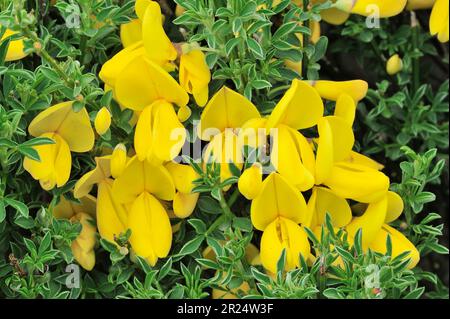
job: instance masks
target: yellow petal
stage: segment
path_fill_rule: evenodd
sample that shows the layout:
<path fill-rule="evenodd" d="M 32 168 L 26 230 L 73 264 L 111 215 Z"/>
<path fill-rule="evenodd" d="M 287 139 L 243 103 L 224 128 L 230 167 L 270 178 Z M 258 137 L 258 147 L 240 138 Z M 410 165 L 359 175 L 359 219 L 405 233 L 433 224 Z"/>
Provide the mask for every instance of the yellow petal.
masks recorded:
<path fill-rule="evenodd" d="M 138 118 L 135 131 L 134 140 L 134 147 L 137 155 L 140 161 L 144 160 L 151 157 L 153 144 L 152 125 L 153 124 L 152 113 L 153 104 L 144 108 Z"/>
<path fill-rule="evenodd" d="M 130 242 L 133 249 L 138 256 L 150 256 L 160 258 L 167 256 L 171 247 L 172 237 L 172 231 L 169 219 L 164 208 L 156 198 L 147 192 L 143 192 L 134 202 L 128 216 L 128 226 L 131 230 Z M 156 263 L 156 260 L 150 260 L 153 261 L 152 266 Z"/>
<path fill-rule="evenodd" d="M 355 118 L 356 108 L 356 104 L 352 97 L 347 94 L 343 93 L 337 99 L 335 108 L 334 115 L 343 119 L 351 126 L 353 126 L 353 123 Z"/>
<path fill-rule="evenodd" d="M 181 55 L 180 60 L 179 80 L 182 87 L 189 93 L 193 94 L 197 104 L 203 107 L 206 103 L 208 98 L 208 85 L 211 79 L 210 71 L 205 59 L 205 55 L 202 51 L 195 49 Z"/>
<path fill-rule="evenodd" d="M 260 115 L 256 107 L 248 100 L 243 96 L 236 92 L 224 86 L 213 96 L 204 109 L 201 116 L 201 122 L 200 135 L 201 139 L 208 141 L 214 136 L 228 128 L 240 128 L 247 120 L 254 118 L 260 118 Z"/>
<path fill-rule="evenodd" d="M 124 49 L 120 51 L 105 63 L 103 64 L 101 69 L 99 73 L 99 78 L 106 83 L 109 87 L 114 88 L 115 84 L 121 73 L 129 63 L 137 57 L 145 54 L 145 49 L 141 40 L 135 43 L 128 46 Z"/>
<path fill-rule="evenodd" d="M 251 206 L 251 219 L 254 226 L 257 230 L 264 230 L 266 227 L 280 216 L 291 220 L 296 223 L 301 223 L 306 219 L 308 212 L 305 201 L 302 194 L 289 183 L 279 174 L 275 173 L 271 173 L 263 182 L 261 190 L 257 196 L 253 200 Z"/>
<path fill-rule="evenodd" d="M 315 87 L 321 97 L 328 100 L 336 101 L 341 94 L 345 93 L 351 96 L 355 101 L 359 101 L 365 97 L 367 93 L 368 87 L 368 83 L 362 80 L 341 81 L 337 81 L 319 80 L 317 81 L 312 81 L 311 85 Z"/>
<path fill-rule="evenodd" d="M 89 214 L 91 217 L 95 218 L 96 214 L 96 205 L 97 203 L 96 198 L 91 195 L 87 195 L 79 199 L 80 203 L 66 199 L 65 196 L 60 196 L 60 199 L 57 205 L 53 206 L 52 213 L 55 218 L 62 219 L 69 219 L 76 214 L 81 212 Z"/>
<path fill-rule="evenodd" d="M 94 268 L 95 264 L 95 252 L 92 250 L 87 252 L 83 250 L 77 242 L 78 241 L 73 241 L 71 247 L 72 253 L 75 259 L 85 270 L 90 271 Z"/>
<path fill-rule="evenodd" d="M 6 53 L 5 60 L 6 62 L 19 60 L 27 56 L 28 55 L 24 53 L 24 44 L 23 42 L 24 40 L 25 39 L 21 38 L 17 40 L 10 41 L 7 52 Z M 0 41 L 1 42 L 7 38 L 17 33 L 17 32 L 10 30 L 11 29 L 6 29 Z"/>
<path fill-rule="evenodd" d="M 351 223 L 346 226 L 346 229 L 351 239 L 355 238 L 356 232 L 360 229 L 362 229 L 362 243 L 363 249 L 367 249 L 374 240 L 381 229 L 385 221 L 388 204 L 387 198 L 386 196 L 379 201 L 372 203 L 368 205 L 367 209 L 362 216 L 358 217 L 354 217 Z"/>
<path fill-rule="evenodd" d="M 320 12 L 320 14 L 323 20 L 330 24 L 336 25 L 340 25 L 344 23 L 349 18 L 350 14 L 347 12 L 340 10 L 336 8 L 330 8 Z"/>
<path fill-rule="evenodd" d="M 96 242 L 96 229 L 93 223 L 92 217 L 87 214 L 83 213 L 78 213 L 70 220 L 80 222 L 82 226 L 81 232 L 78 236 L 72 243 L 72 252 L 76 261 L 86 270 L 91 271 L 95 264 L 95 254 L 93 250 Z"/>
<path fill-rule="evenodd" d="M 220 170 L 221 182 L 233 175 L 229 167 L 230 163 L 234 163 L 238 169 L 242 168 L 244 161 L 241 145 L 239 142 L 239 137 L 230 129 L 225 129 L 225 131 L 214 136 L 208 144 L 203 155 L 204 166 L 208 163 L 215 163 L 220 165 Z"/>
<path fill-rule="evenodd" d="M 150 0 L 136 0 L 135 3 L 135 10 L 136 14 L 140 20 L 143 20 L 147 8 L 150 3 L 154 1 Z"/>
<path fill-rule="evenodd" d="M 266 135 L 267 130 L 265 128 L 267 120 L 266 118 L 254 118 L 245 122 L 242 126 L 238 133 L 239 141 L 239 145 L 243 146 L 247 145 L 251 147 L 257 149 L 255 148 L 262 147 L 267 141 L 267 133 Z M 276 132 L 276 128 L 275 130 L 272 132 Z"/>
<path fill-rule="evenodd" d="M 39 136 L 45 133 L 49 133 L 53 132 L 58 134 L 68 145 L 71 151 L 78 152 L 86 152 L 92 149 L 94 144 L 94 135 L 89 116 L 85 108 L 82 109 L 77 113 L 73 111 L 72 106 L 73 102 L 69 101 L 54 105 L 44 110 L 35 117 L 30 124 L 28 129 L 30 134 L 34 136 Z"/>
<path fill-rule="evenodd" d="M 174 183 L 175 187 L 178 191 L 186 194 L 191 192 L 194 186 L 193 181 L 199 178 L 199 175 L 195 171 L 190 165 L 186 165 L 173 162 L 168 162 L 165 166 L 172 178 Z"/>
<path fill-rule="evenodd" d="M 113 182 L 109 179 L 105 179 L 99 183 L 98 189 L 97 216 L 97 225 L 100 236 L 111 242 L 115 243 L 115 238 L 126 231 L 127 227 L 127 212 L 124 206 L 118 203 L 112 192 L 112 186 Z"/>
<path fill-rule="evenodd" d="M 120 37 L 122 44 L 125 48 L 136 43 L 140 41 L 142 41 L 142 24 L 141 20 L 137 19 L 134 19 L 127 23 L 120 25 Z"/>
<path fill-rule="evenodd" d="M 196 206 L 199 195 L 199 193 L 185 193 L 177 192 L 174 197 L 173 202 L 173 211 L 175 215 L 179 218 L 186 218 L 190 216 L 193 212 Z"/>
<path fill-rule="evenodd" d="M 277 127 L 280 124 L 284 124 L 297 130 L 311 127 L 317 124 L 319 118 L 323 116 L 324 108 L 323 103 L 317 91 L 307 83 L 294 78 L 290 87 L 273 110 L 267 121 L 267 128 Z"/>
<path fill-rule="evenodd" d="M 158 160 L 165 161 L 173 160 L 180 152 L 186 138 L 186 131 L 184 127 L 180 122 L 173 108 L 172 104 L 164 101 L 158 101 L 153 104 L 152 111 L 154 117 L 154 121 L 152 127 L 153 149 L 152 153 Z"/>
<path fill-rule="evenodd" d="M 111 176 L 115 178 L 116 178 L 121 175 L 126 166 L 127 160 L 128 160 L 126 151 L 126 147 L 122 143 L 118 143 L 120 144 L 117 144 L 111 156 L 110 162 L 110 166 Z"/>
<path fill-rule="evenodd" d="M 269 224 L 264 230 L 261 240 L 261 259 L 262 265 L 272 273 L 276 273 L 277 269 L 277 263 L 284 248 L 286 251 L 286 257 L 285 270 L 288 271 L 293 269 L 299 266 L 300 253 L 306 261 L 310 253 L 310 247 L 306 233 L 299 225 L 287 218 L 279 217 Z"/>
<path fill-rule="evenodd" d="M 154 165 L 147 161 L 140 161 L 136 156 L 131 159 L 122 173 L 114 182 L 113 189 L 113 193 L 119 203 L 129 203 L 133 201 L 144 192 L 147 192 L 163 200 L 172 200 L 175 194 L 175 188 L 171 177 L 167 169 L 159 165 Z"/>
<path fill-rule="evenodd" d="M 337 195 L 341 197 L 354 200 L 365 203 L 370 203 L 379 200 L 386 195 L 389 187 L 389 178 L 381 172 L 355 164 L 340 162 L 333 166 L 328 177 L 323 183 L 327 186 Z"/>
<path fill-rule="evenodd" d="M 333 138 L 330 124 L 326 119 L 321 119 L 317 125 L 319 134 L 318 145 L 316 153 L 315 178 L 315 183 L 318 185 L 323 183 L 323 182 L 329 175 L 333 166 L 334 161 L 333 152 Z"/>
<path fill-rule="evenodd" d="M 186 105 L 179 108 L 177 113 L 178 119 L 182 122 L 183 122 L 187 121 L 190 117 L 192 113 L 191 109 Z"/>
<path fill-rule="evenodd" d="M 148 58 L 163 68 L 171 61 L 175 60 L 177 57 L 177 52 L 165 32 L 162 25 L 162 20 L 161 9 L 158 3 L 154 1 L 152 1 L 147 4 L 142 22 L 142 34 L 144 45 Z"/>
<path fill-rule="evenodd" d="M 355 2 L 354 6 L 351 10 L 351 13 L 357 14 L 365 16 L 370 16 L 378 13 L 380 18 L 386 18 L 390 17 L 395 16 L 402 12 L 406 5 L 407 0 L 398 0 L 394 1 L 388 0 L 359 0 Z"/>
<path fill-rule="evenodd" d="M 439 41 L 444 43 L 449 41 L 449 2 L 445 0 L 437 0 L 433 7 L 430 18 L 429 26 L 431 35 L 435 35 L 438 34 Z"/>
<path fill-rule="evenodd" d="M 102 107 L 98 112 L 95 118 L 94 124 L 96 130 L 99 135 L 102 135 L 107 132 L 111 124 L 111 114 L 107 108 L 106 107 Z"/>
<path fill-rule="evenodd" d="M 70 176 L 72 162 L 69 147 L 64 139 L 56 133 L 45 133 L 39 136 L 42 137 L 46 137 L 51 139 L 56 143 L 54 144 L 38 145 L 33 147 L 38 153 L 41 161 L 36 161 L 26 157 L 24 158 L 23 165 L 24 169 L 30 173 L 34 179 L 39 180 L 42 188 L 46 190 L 53 189 L 55 186 L 60 187 L 66 184 Z"/>
<path fill-rule="evenodd" d="M 394 75 L 401 71 L 403 68 L 403 63 L 401 59 L 398 54 L 396 54 L 394 55 L 388 59 L 386 66 L 386 70 L 389 75 Z"/>
<path fill-rule="evenodd" d="M 76 240 L 82 250 L 89 251 L 93 249 L 95 245 L 96 241 L 96 236 L 95 238 L 96 231 L 95 222 L 89 214 L 81 212 L 74 215 L 71 219 L 72 222 L 77 221 L 83 226 L 80 233 L 75 240 Z"/>
<path fill-rule="evenodd" d="M 291 183 L 301 191 L 305 191 L 311 188 L 314 184 L 314 180 L 313 173 L 308 170 L 303 164 L 302 159 L 304 156 L 309 157 L 313 157 L 312 151 L 303 135 L 297 131 L 285 125 L 279 125 L 278 128 L 277 136 L 274 141 L 271 153 L 271 162 L 275 169 Z M 306 147 L 301 147 L 301 144 L 306 145 Z M 302 154 L 306 152 L 311 154 Z"/>
<path fill-rule="evenodd" d="M 383 165 L 377 162 L 362 154 L 358 153 L 352 150 L 350 156 L 346 159 L 345 160 L 346 162 L 353 163 L 358 165 L 365 166 L 372 169 L 378 170 L 382 170 L 384 167 Z"/>
<path fill-rule="evenodd" d="M 387 249 L 386 244 L 388 234 L 391 238 L 392 248 L 392 259 L 403 253 L 409 250 L 410 254 L 404 259 L 411 259 L 408 268 L 410 269 L 414 268 L 418 263 L 420 259 L 420 255 L 417 249 L 402 233 L 395 229 L 385 224 L 379 232 L 369 247 L 370 248 L 375 251 L 384 254 L 386 254 Z"/>
<path fill-rule="evenodd" d="M 260 164 L 256 163 L 251 166 L 251 167 L 246 169 L 239 178 L 238 183 L 238 187 L 241 194 L 245 197 L 250 200 L 255 198 L 259 193 L 262 187 L 262 169 Z"/>
<path fill-rule="evenodd" d="M 141 110 L 155 101 L 159 99 L 182 106 L 188 104 L 189 98 L 184 89 L 166 71 L 143 55 L 133 58 L 123 69 L 120 73 L 115 83 L 115 91 L 118 102 L 127 108 L 134 110 Z"/>
<path fill-rule="evenodd" d="M 95 157 L 96 167 L 92 170 L 82 176 L 77 182 L 74 187 L 74 194 L 75 198 L 81 198 L 87 195 L 91 190 L 94 184 L 100 183 L 102 181 L 106 179 L 111 175 L 110 170 L 110 156 L 104 156 L 102 157 Z"/>
<path fill-rule="evenodd" d="M 392 191 L 388 191 L 387 194 L 388 205 L 385 223 L 389 223 L 395 220 L 400 216 L 403 211 L 404 207 L 404 204 L 402 198 L 396 193 Z"/>
<path fill-rule="evenodd" d="M 345 226 L 350 223 L 352 217 L 352 213 L 350 207 L 348 203 L 345 199 L 338 196 L 328 189 L 321 187 L 315 187 L 313 190 L 316 194 L 314 211 L 315 215 L 313 218 L 315 222 L 313 226 L 317 225 L 321 225 L 325 223 L 325 218 L 327 211 L 330 215 L 332 220 L 333 226 L 337 227 L 341 227 Z"/>

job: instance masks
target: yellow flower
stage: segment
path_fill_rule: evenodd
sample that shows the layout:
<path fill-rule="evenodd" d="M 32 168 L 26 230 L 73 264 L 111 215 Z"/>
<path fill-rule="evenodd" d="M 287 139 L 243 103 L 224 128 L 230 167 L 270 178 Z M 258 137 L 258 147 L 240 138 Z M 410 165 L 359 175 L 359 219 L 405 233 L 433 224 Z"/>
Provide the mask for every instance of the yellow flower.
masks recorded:
<path fill-rule="evenodd" d="M 193 193 L 192 190 L 194 186 L 193 181 L 199 178 L 199 176 L 191 166 L 187 165 L 180 164 L 173 162 L 169 162 L 164 166 L 170 173 L 176 189 L 177 191 L 174 197 L 173 202 L 173 211 L 176 217 L 181 218 L 186 218 L 190 216 L 195 208 L 199 197 L 199 193 Z"/>
<path fill-rule="evenodd" d="M 7 52 L 5 57 L 5 61 L 14 61 L 19 60 L 27 56 L 28 55 L 24 53 L 24 42 L 23 38 L 21 38 L 14 40 L 10 41 Z M 9 29 L 6 29 L 2 37 L 1 36 L 0 42 L 18 33 Z"/>
<path fill-rule="evenodd" d="M 316 81 L 311 81 L 309 82 L 318 92 L 321 97 L 328 100 L 335 101 L 344 93 L 348 94 L 350 96 L 357 102 L 364 98 L 367 94 L 368 86 L 367 82 L 362 80 L 340 81 L 318 80 Z"/>
<path fill-rule="evenodd" d="M 431 35 L 437 35 L 438 40 L 443 43 L 449 42 L 449 1 L 445 0 L 436 0 L 431 13 L 429 25 Z"/>
<path fill-rule="evenodd" d="M 102 107 L 97 113 L 96 117 L 94 122 L 95 128 L 98 134 L 101 135 L 105 134 L 108 130 L 111 124 L 111 114 L 107 108 L 106 107 Z"/>
<path fill-rule="evenodd" d="M 161 100 L 156 100 L 155 102 L 144 108 L 139 117 L 136 127 L 134 139 L 134 146 L 138 157 L 141 161 L 146 159 L 156 163 L 160 163 L 174 159 L 181 149 L 186 139 L 186 132 L 183 125 L 180 122 L 171 103 Z"/>
<path fill-rule="evenodd" d="M 178 119 L 181 121 L 179 122 L 184 122 L 189 119 L 192 113 L 191 109 L 186 105 L 181 107 L 180 107 L 177 113 Z"/>
<path fill-rule="evenodd" d="M 59 202 L 52 210 L 54 218 L 60 218 L 67 219 L 73 222 L 79 222 L 82 226 L 81 232 L 78 236 L 72 243 L 71 247 L 74 258 L 84 269 L 88 271 L 92 270 L 95 264 L 95 255 L 94 248 L 96 241 L 96 228 L 94 224 L 96 199 L 89 195 L 88 195 L 80 199 L 81 203 L 77 203 L 68 200 L 62 195 Z"/>
<path fill-rule="evenodd" d="M 32 147 L 39 153 L 40 161 L 36 161 L 26 157 L 23 164 L 25 169 L 31 174 L 34 179 L 39 180 L 43 189 L 50 190 L 56 186 L 61 187 L 68 181 L 71 169 L 71 155 L 70 151 L 77 152 L 86 152 L 92 149 L 94 142 L 94 134 L 87 111 L 84 108 L 78 112 L 74 112 L 72 108 L 73 102 L 65 102 L 50 107 L 38 114 L 30 124 L 28 128 L 30 135 L 37 137 L 47 137 L 53 140 L 55 144 L 40 145 Z"/>
<path fill-rule="evenodd" d="M 121 25 L 120 26 L 120 37 L 122 44 L 124 48 L 128 47 L 140 41 L 142 41 L 142 21 L 139 19 L 134 19 L 129 22 Z"/>
<path fill-rule="evenodd" d="M 126 151 L 126 147 L 121 143 L 119 143 L 115 147 L 111 156 L 110 168 L 112 177 L 116 178 L 121 175 L 121 174 L 125 168 L 128 160 Z"/>
<path fill-rule="evenodd" d="M 96 157 L 96 167 L 91 171 L 82 176 L 75 185 L 74 190 L 74 196 L 77 198 L 82 198 L 88 195 L 95 183 L 98 186 L 96 212 L 98 230 L 101 237 L 115 244 L 115 238 L 127 230 L 127 211 L 125 207 L 118 202 L 112 192 L 112 186 L 113 182 L 110 178 L 111 172 L 110 166 L 111 156 L 104 156 L 102 157 Z"/>
<path fill-rule="evenodd" d="M 208 100 L 208 85 L 211 79 L 211 74 L 208 66 L 205 60 L 205 56 L 202 51 L 195 49 L 182 54 L 180 58 L 179 79 L 180 84 L 186 91 L 194 96 L 196 103 L 200 106 L 204 106 Z M 188 48 L 183 50 L 189 50 Z"/>
<path fill-rule="evenodd" d="M 314 184 L 314 177 L 312 171 L 305 166 L 310 165 L 313 161 L 314 156 L 311 148 L 305 137 L 297 130 L 309 128 L 315 126 L 323 115 L 324 108 L 323 103 L 317 91 L 307 83 L 294 78 L 290 87 L 275 107 L 270 115 L 267 119 L 265 126 L 266 130 L 276 129 L 276 134 L 274 138 L 273 150 L 271 154 L 271 162 L 279 173 L 287 179 L 301 191 L 305 191 L 311 188 Z"/>
<path fill-rule="evenodd" d="M 398 56 L 400 55 L 396 54 L 394 55 L 388 59 L 386 66 L 386 70 L 389 75 L 394 75 L 401 71 L 403 68 L 403 64 L 402 59 Z"/>
<path fill-rule="evenodd" d="M 84 269 L 88 271 L 92 270 L 95 265 L 95 253 L 94 249 L 96 241 L 96 229 L 94 225 L 93 226 L 94 221 L 90 215 L 81 212 L 74 215 L 70 220 L 73 222 L 79 222 L 82 226 L 81 232 L 78 236 L 72 243 L 71 247 L 74 257 L 77 261 Z"/>
<path fill-rule="evenodd" d="M 278 217 L 266 227 L 263 233 L 260 246 L 261 252 L 261 262 L 266 269 L 273 273 L 277 273 L 277 263 L 284 248 L 286 252 L 285 272 L 291 270 L 299 266 L 300 254 L 306 260 L 310 254 L 310 247 L 306 233 L 303 228 L 291 220 L 280 216 Z"/>
<path fill-rule="evenodd" d="M 339 0 L 335 2 L 335 7 L 343 11 L 364 16 L 369 16 L 373 14 L 379 14 L 379 18 L 386 18 L 391 17 L 397 15 L 402 12 L 406 5 L 407 0 L 398 0 L 394 1 L 388 0 Z"/>
<path fill-rule="evenodd" d="M 299 265 L 299 254 L 301 253 L 305 259 L 309 257 L 310 248 L 306 233 L 298 224 L 306 221 L 308 217 L 308 210 L 304 199 L 302 195 L 299 191 L 289 184 L 289 182 L 278 173 L 271 173 L 263 182 L 259 194 L 253 199 L 250 212 L 252 223 L 256 229 L 264 231 L 261 240 L 261 261 L 264 267 L 273 273 L 276 273 L 276 265 L 281 255 L 283 249 L 286 249 L 286 266 L 285 270 L 290 270 Z"/>
<path fill-rule="evenodd" d="M 239 178 L 238 183 L 238 187 L 241 194 L 245 197 L 250 200 L 255 198 L 259 193 L 262 187 L 262 169 L 260 163 L 254 163 L 251 167 L 246 169 Z"/>
<path fill-rule="evenodd" d="M 131 159 L 122 173 L 114 182 L 112 189 L 113 197 L 119 203 L 131 207 L 128 213 L 127 226 L 131 231 L 130 243 L 135 253 L 144 258 L 153 266 L 159 258 L 167 257 L 171 246 L 172 236 L 172 230 L 169 217 L 164 207 L 159 200 L 169 201 L 174 199 L 175 193 L 175 187 L 171 175 L 165 167 L 160 165 L 154 165 L 147 161 L 140 161 L 136 155 Z"/>
<path fill-rule="evenodd" d="M 242 168 L 243 158 L 241 147 L 236 130 L 240 128 L 248 120 L 261 117 L 257 109 L 248 99 L 236 92 L 226 87 L 222 87 L 210 100 L 203 111 L 200 120 L 200 124 L 198 127 L 198 134 L 202 140 L 210 141 L 204 153 L 204 163 L 212 161 L 220 164 L 222 181 L 232 175 L 229 168 L 229 163 L 234 163 L 238 168 Z"/>
<path fill-rule="evenodd" d="M 381 230 L 377 234 L 374 239 L 369 246 L 369 248 L 375 251 L 380 253 L 385 254 L 387 250 L 386 244 L 387 236 L 390 236 L 391 240 L 392 248 L 392 259 L 407 251 L 410 253 L 405 259 L 410 259 L 410 263 L 408 264 L 408 268 L 411 269 L 415 267 L 418 263 L 420 259 L 420 254 L 416 247 L 401 233 L 392 227 L 384 223 Z"/>
<path fill-rule="evenodd" d="M 144 47 L 146 56 L 151 60 L 165 69 L 169 71 L 175 69 L 172 63 L 177 57 L 177 51 L 166 34 L 163 28 L 163 16 L 159 5 L 156 1 L 144 0 L 138 0 L 135 5 L 135 9 L 138 19 L 135 19 L 125 24 L 122 24 L 120 28 L 120 35 L 123 46 L 127 48 L 138 43 Z"/>

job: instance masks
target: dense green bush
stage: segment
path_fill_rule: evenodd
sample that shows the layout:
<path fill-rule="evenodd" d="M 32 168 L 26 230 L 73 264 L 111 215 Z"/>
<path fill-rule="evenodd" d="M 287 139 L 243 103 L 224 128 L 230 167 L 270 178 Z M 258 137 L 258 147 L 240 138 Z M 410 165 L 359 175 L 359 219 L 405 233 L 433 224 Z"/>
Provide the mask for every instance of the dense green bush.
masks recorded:
<path fill-rule="evenodd" d="M 164 17 L 164 29 L 179 54 L 174 64 L 179 65 L 179 56 L 200 48 L 210 71 L 209 94 L 210 99 L 224 85 L 250 100 L 262 115 L 269 115 L 295 79 L 339 81 L 361 79 L 369 83 L 367 95 L 357 103 L 354 125 L 355 150 L 379 162 L 392 183 L 390 189 L 400 195 L 404 204 L 403 214 L 390 225 L 399 231 L 419 250 L 421 262 L 410 270 L 407 251 L 393 257 L 393 243 L 388 235 L 384 253 L 363 248 L 364 232 L 359 229 L 349 243 L 346 227 L 336 227 L 328 213 L 318 232 L 303 226 L 316 259 L 300 257 L 296 268 L 289 267 L 288 249 L 283 250 L 277 264 L 277 274 L 271 274 L 259 263 L 249 257 L 249 246 L 259 250 L 261 235 L 250 216 L 250 204 L 238 185 L 244 167 L 199 164 L 194 157 L 184 156 L 183 160 L 198 174 L 193 191 L 200 193 L 194 212 L 186 218 L 170 218 L 174 231 L 170 254 L 154 263 L 134 252 L 130 229 L 114 237 L 114 243 L 96 233 L 95 243 L 95 267 L 90 271 L 72 266 L 82 264 L 74 255 L 73 243 L 87 224 L 56 217 L 54 210 L 61 201 L 79 202 L 72 190 L 82 176 L 96 167 L 95 157 L 109 154 L 121 142 L 129 151 L 134 145 L 135 111 L 121 106 L 117 94 L 105 86 L 99 75 L 100 70 L 122 47 L 119 26 L 136 20 L 135 1 L 112 0 L 0 1 L 0 248 L 0 298 L 208 298 L 227 293 L 244 298 L 448 298 L 448 85 L 448 43 L 441 43 L 429 33 L 428 22 L 431 9 L 412 11 L 405 9 L 393 17 L 380 19 L 380 28 L 367 28 L 365 16 L 352 14 L 338 26 L 322 21 L 322 13 L 335 6 L 335 1 L 245 0 L 157 0 Z M 38 113 L 64 101 L 74 101 L 71 108 L 77 113 L 86 110 L 97 131 L 96 114 L 106 106 L 113 120 L 105 134 L 98 135 L 90 152 L 72 153 L 70 180 L 60 186 L 45 191 L 24 167 L 24 158 L 40 161 L 39 147 L 55 143 L 50 138 L 31 136 L 28 128 Z M 184 126 L 193 133 L 195 121 L 203 119 L 204 110 L 194 98 L 189 103 L 187 120 L 177 113 Z M 385 65 L 395 53 L 402 58 L 401 70 L 390 76 Z M 25 57 L 9 62 L 15 41 L 23 41 Z M 332 115 L 336 103 L 329 100 L 325 103 L 325 115 Z M 248 168 L 252 148 L 246 148 L 244 168 Z M 316 127 L 301 130 L 308 136 L 317 136 Z M 169 73 L 178 80 L 180 66 Z M 221 175 L 226 168 L 231 172 L 227 179 Z M 11 30 L 17 33 L 10 38 L 3 36 Z M 362 215 L 355 207 L 352 218 Z M 303 194 L 308 200 L 312 195 L 309 189 Z M 166 209 L 172 205 L 163 200 Z"/>

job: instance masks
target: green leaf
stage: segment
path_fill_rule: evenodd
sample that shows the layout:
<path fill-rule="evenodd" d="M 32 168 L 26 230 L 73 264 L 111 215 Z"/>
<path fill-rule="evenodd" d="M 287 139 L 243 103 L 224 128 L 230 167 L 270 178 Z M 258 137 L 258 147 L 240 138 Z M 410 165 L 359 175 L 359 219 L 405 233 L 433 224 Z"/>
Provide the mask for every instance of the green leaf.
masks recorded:
<path fill-rule="evenodd" d="M 250 50 L 255 56 L 256 58 L 260 59 L 264 59 L 265 55 L 263 50 L 259 43 L 254 39 L 252 38 L 247 38 L 247 45 Z"/>
<path fill-rule="evenodd" d="M 13 148 L 17 146 L 17 142 L 16 144 L 14 141 L 4 138 L 0 138 L 0 147 L 4 147 Z"/>
<path fill-rule="evenodd" d="M 41 145 L 55 144 L 55 142 L 53 139 L 42 137 L 39 137 L 26 141 L 20 145 L 20 147 L 25 146 L 25 147 L 29 147 Z"/>
<path fill-rule="evenodd" d="M 204 234 L 206 231 L 206 226 L 204 222 L 202 220 L 198 219 L 189 219 L 188 222 L 192 227 L 196 230 L 197 234 Z"/>
<path fill-rule="evenodd" d="M 234 227 L 246 232 L 250 232 L 254 229 L 253 228 L 251 221 L 248 217 L 234 217 L 233 220 L 233 225 Z"/>
<path fill-rule="evenodd" d="M 158 276 L 158 281 L 159 281 L 166 277 L 169 273 L 172 268 L 172 258 L 169 258 L 166 262 L 161 268 L 159 271 Z"/>
<path fill-rule="evenodd" d="M 286 250 L 287 249 L 283 248 L 282 252 L 277 262 L 277 273 L 283 273 L 284 269 L 285 269 L 286 257 Z"/>
<path fill-rule="evenodd" d="M 3 200 L 0 200 L 0 223 L 1 223 L 5 220 L 6 216 L 6 213 L 5 204 Z"/>
<path fill-rule="evenodd" d="M 199 258 L 196 259 L 196 260 L 201 266 L 212 269 L 220 269 L 220 266 L 215 262 L 209 259 Z"/>
<path fill-rule="evenodd" d="M 19 201 L 9 198 L 4 198 L 4 203 L 16 209 L 20 214 L 22 216 L 26 218 L 29 216 L 29 210 L 26 204 L 23 203 Z"/>
<path fill-rule="evenodd" d="M 409 293 L 403 298 L 405 299 L 419 299 L 421 297 L 425 290 L 425 287 L 419 287 L 421 288 L 417 288 Z"/>
<path fill-rule="evenodd" d="M 18 151 L 23 155 L 33 160 L 40 162 L 40 160 L 39 153 L 33 148 L 21 145 L 18 147 Z"/>
<path fill-rule="evenodd" d="M 177 257 L 179 256 L 183 256 L 191 254 L 198 250 L 205 238 L 202 234 L 201 236 L 198 236 L 187 242 L 176 255 Z"/>
<path fill-rule="evenodd" d="M 345 297 L 343 293 L 341 292 L 336 288 L 328 288 L 324 290 L 323 293 L 324 296 L 330 299 L 344 299 Z"/>

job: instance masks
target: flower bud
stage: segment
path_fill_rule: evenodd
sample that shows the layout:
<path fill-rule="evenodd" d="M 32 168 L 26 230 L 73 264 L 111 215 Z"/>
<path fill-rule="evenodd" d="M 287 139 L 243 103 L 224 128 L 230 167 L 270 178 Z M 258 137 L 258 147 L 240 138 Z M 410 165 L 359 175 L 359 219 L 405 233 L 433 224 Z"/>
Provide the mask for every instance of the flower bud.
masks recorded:
<path fill-rule="evenodd" d="M 401 71 L 403 68 L 403 63 L 401 59 L 398 54 L 395 54 L 388 60 L 386 66 L 386 70 L 389 75 L 394 75 Z"/>
<path fill-rule="evenodd" d="M 97 114 L 95 120 L 94 125 L 95 123 L 95 128 L 98 134 L 101 135 L 105 134 L 109 128 L 111 124 L 111 115 L 109 111 L 106 107 L 103 107 Z"/>
<path fill-rule="evenodd" d="M 179 122 L 184 122 L 187 120 L 188 120 L 192 113 L 190 107 L 186 105 L 180 107 L 177 113 L 178 119 L 181 121 Z"/>
<path fill-rule="evenodd" d="M 111 156 L 110 166 L 111 174 L 114 178 L 116 178 L 121 175 L 126 165 L 127 161 L 126 147 L 121 143 L 117 144 Z"/>
<path fill-rule="evenodd" d="M 260 191 L 262 183 L 262 170 L 260 164 L 254 164 L 253 166 L 245 170 L 240 177 L 238 182 L 238 186 L 239 190 L 243 196 L 250 200 L 256 197 Z"/>
<path fill-rule="evenodd" d="M 335 2 L 334 7 L 342 11 L 347 12 L 351 12 L 351 11 L 355 4 L 356 0 L 337 0 L 339 1 Z"/>

